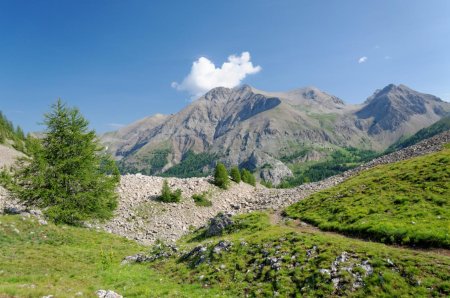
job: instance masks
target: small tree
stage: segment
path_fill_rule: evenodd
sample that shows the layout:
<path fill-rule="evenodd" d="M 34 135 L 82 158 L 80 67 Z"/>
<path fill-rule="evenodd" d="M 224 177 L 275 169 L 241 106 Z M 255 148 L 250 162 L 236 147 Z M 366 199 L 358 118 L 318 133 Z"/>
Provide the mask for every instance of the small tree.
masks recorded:
<path fill-rule="evenodd" d="M 238 167 L 234 166 L 236 167 L 231 168 L 231 172 L 230 172 L 232 180 L 236 182 L 236 183 L 240 183 L 241 181 L 241 177 L 240 172 L 238 168 Z"/>
<path fill-rule="evenodd" d="M 183 192 L 179 189 L 178 189 L 174 192 L 173 193 L 169 186 L 168 182 L 166 179 L 163 181 L 162 192 L 161 190 L 161 195 L 159 198 L 160 201 L 168 203 L 171 202 L 180 202 L 181 198 L 181 193 Z"/>
<path fill-rule="evenodd" d="M 215 169 L 214 180 L 214 184 L 219 187 L 223 189 L 227 189 L 229 185 L 230 181 L 229 180 L 228 172 L 224 164 L 219 162 L 219 164 L 218 162 Z"/>
<path fill-rule="evenodd" d="M 99 145 L 95 132 L 88 128 L 88 123 L 76 108 L 69 108 L 59 99 L 52 107 L 52 111 L 44 116 L 44 123 L 47 127 L 43 139 L 27 139 L 27 152 L 29 157 L 19 159 L 18 168 L 14 174 L 12 190 L 24 203 L 42 208 L 47 216 L 55 222 L 78 224 L 84 220 L 97 218 L 102 219 L 110 218 L 117 205 L 117 196 L 115 189 L 119 181 L 120 177 L 114 162 L 109 156 L 102 154 L 104 148 Z"/>
<path fill-rule="evenodd" d="M 254 176 L 251 172 L 246 169 L 242 169 L 241 173 L 241 177 L 242 181 L 253 186 L 257 185 L 256 184 L 256 181 Z"/>

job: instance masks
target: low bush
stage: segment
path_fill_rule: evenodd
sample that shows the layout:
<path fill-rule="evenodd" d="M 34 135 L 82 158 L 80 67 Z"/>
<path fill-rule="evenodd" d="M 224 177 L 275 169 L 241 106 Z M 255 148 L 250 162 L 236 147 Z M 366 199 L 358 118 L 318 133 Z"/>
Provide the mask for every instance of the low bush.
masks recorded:
<path fill-rule="evenodd" d="M 179 189 L 172 191 L 169 186 L 167 180 L 164 180 L 163 183 L 161 195 L 159 198 L 159 201 L 167 203 L 174 202 L 180 202 L 181 198 L 182 191 Z"/>
<path fill-rule="evenodd" d="M 207 192 L 203 192 L 200 194 L 196 194 L 192 195 L 192 198 L 197 206 L 207 207 L 212 206 L 212 202 L 208 199 L 208 195 L 209 196 Z"/>

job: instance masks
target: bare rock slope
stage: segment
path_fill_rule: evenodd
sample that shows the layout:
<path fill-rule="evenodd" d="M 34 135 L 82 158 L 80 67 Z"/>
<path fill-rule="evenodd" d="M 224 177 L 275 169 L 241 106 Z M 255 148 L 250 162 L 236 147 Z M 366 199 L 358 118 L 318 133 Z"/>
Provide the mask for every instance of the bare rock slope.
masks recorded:
<path fill-rule="evenodd" d="M 10 147 L 0 144 L 0 169 L 1 169 L 5 167 L 9 167 L 14 164 L 17 158 L 23 156 L 23 153 L 20 152 Z"/>

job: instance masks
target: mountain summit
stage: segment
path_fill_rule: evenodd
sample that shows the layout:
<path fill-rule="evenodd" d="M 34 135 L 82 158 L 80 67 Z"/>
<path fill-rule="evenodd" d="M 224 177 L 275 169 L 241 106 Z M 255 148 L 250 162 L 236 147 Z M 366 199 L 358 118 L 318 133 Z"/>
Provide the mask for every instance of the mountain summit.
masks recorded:
<path fill-rule="evenodd" d="M 119 130 L 103 135 L 103 141 L 125 168 L 131 171 L 145 171 L 153 174 L 162 172 L 178 164 L 193 154 L 200 160 L 205 153 L 215 157 L 230 165 L 240 165 L 259 172 L 261 178 L 278 184 L 283 177 L 293 175 L 290 169 L 283 161 L 295 155 L 298 162 L 323 159 L 337 149 L 343 147 L 354 147 L 364 149 L 383 150 L 403 136 L 410 135 L 440 119 L 446 112 L 450 111 L 450 104 L 442 101 L 434 96 L 417 92 L 403 85 L 389 85 L 382 89 L 378 90 L 361 105 L 348 105 L 341 99 L 313 87 L 309 87 L 283 92 L 271 92 L 261 91 L 247 85 L 234 88 L 217 87 L 211 90 L 176 114 L 168 116 L 157 115 L 143 119 Z"/>
<path fill-rule="evenodd" d="M 363 108 L 356 113 L 358 119 L 367 120 L 364 125 L 370 135 L 374 136 L 378 135 L 382 135 L 384 140 L 388 142 L 392 142 L 404 135 L 411 134 L 414 129 L 418 129 L 429 126 L 444 116 L 448 110 L 448 104 L 443 102 L 441 99 L 435 96 L 418 92 L 411 89 L 404 85 L 397 85 L 390 84 L 384 88 L 375 92 L 372 96 L 367 99 Z"/>

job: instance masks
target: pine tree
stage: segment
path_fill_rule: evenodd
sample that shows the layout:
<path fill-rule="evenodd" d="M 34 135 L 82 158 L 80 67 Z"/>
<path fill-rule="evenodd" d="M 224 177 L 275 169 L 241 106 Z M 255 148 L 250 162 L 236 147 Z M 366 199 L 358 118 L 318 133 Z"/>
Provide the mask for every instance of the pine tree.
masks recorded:
<path fill-rule="evenodd" d="M 241 177 L 240 172 L 238 168 L 239 167 L 235 167 L 231 168 L 230 174 L 233 181 L 237 182 L 235 183 L 240 183 L 241 181 Z"/>
<path fill-rule="evenodd" d="M 78 109 L 68 107 L 59 99 L 52 107 L 52 111 L 44 116 L 44 123 L 47 127 L 43 139 L 31 139 L 27 141 L 27 150 L 29 157 L 20 160 L 19 167 L 14 176 L 14 185 L 13 190 L 23 202 L 29 205 L 34 205 L 44 209 L 47 216 L 57 223 L 79 224 L 81 221 L 95 218 L 104 219 L 111 217 L 113 211 L 117 205 L 117 196 L 115 192 L 120 176 L 114 162 L 109 156 L 102 154 L 103 149 L 99 144 L 95 132 L 88 128 L 89 123 L 80 113 Z"/>
<path fill-rule="evenodd" d="M 218 162 L 215 169 L 214 180 L 214 184 L 219 187 L 225 189 L 227 189 L 230 183 L 228 173 L 226 168 L 224 164 L 219 162 L 219 164 Z"/>

